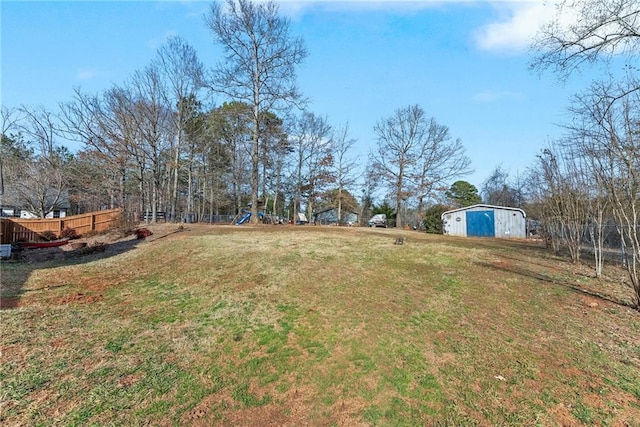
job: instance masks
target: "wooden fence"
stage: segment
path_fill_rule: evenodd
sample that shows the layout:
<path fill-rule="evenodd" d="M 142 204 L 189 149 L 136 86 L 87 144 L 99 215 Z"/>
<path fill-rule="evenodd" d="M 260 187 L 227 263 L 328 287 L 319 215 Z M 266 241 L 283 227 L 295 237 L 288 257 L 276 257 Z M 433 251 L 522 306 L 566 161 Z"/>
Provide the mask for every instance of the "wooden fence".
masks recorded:
<path fill-rule="evenodd" d="M 79 236 L 91 232 L 101 232 L 106 230 L 112 226 L 119 218 L 121 213 L 120 209 L 114 209 L 84 214 L 52 219 L 36 219 L 0 218 L 0 244 L 7 244 L 20 241 L 38 241 L 40 233 L 47 232 L 52 232 L 59 237 L 64 229 L 69 228 L 74 229 Z"/>

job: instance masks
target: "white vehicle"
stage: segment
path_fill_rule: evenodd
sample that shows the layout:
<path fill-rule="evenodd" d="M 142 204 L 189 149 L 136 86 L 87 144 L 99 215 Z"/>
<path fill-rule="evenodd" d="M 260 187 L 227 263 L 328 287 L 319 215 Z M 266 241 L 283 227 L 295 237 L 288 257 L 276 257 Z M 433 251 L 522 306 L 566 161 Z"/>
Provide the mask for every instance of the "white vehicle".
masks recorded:
<path fill-rule="evenodd" d="M 385 229 L 387 225 L 387 221 L 386 214 L 376 214 L 369 220 L 368 225 L 371 227 L 385 227 Z"/>

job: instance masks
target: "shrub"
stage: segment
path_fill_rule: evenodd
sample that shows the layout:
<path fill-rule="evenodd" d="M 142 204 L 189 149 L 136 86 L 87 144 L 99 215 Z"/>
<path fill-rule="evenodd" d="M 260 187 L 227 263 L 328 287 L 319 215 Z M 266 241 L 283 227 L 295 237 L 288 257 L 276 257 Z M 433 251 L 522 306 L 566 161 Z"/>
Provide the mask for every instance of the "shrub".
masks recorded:
<path fill-rule="evenodd" d="M 115 231 L 119 236 L 124 237 L 130 235 L 135 232 L 136 227 L 136 223 L 134 220 L 132 215 L 128 215 L 123 211 L 116 220 L 112 222 L 111 230 Z"/>
<path fill-rule="evenodd" d="M 136 235 L 137 239 L 142 239 L 151 236 L 153 233 L 149 230 L 146 228 L 139 228 L 134 231 L 135 235 Z"/>
<path fill-rule="evenodd" d="M 40 239 L 47 241 L 55 240 L 57 237 L 56 233 L 55 232 L 50 230 L 47 230 L 40 233 L 39 234 Z"/>
<path fill-rule="evenodd" d="M 423 222 L 425 229 L 427 233 L 439 234 L 443 234 L 443 223 L 441 219 L 442 213 L 450 209 L 449 207 L 439 204 L 437 204 L 427 209 L 423 218 Z"/>
<path fill-rule="evenodd" d="M 100 234 L 97 230 L 92 230 L 85 232 L 82 236 L 86 238 L 91 237 L 92 237 L 96 236 Z"/>
<path fill-rule="evenodd" d="M 80 238 L 80 236 L 76 231 L 75 229 L 69 227 L 65 227 L 62 231 L 59 237 L 71 239 L 76 239 Z"/>

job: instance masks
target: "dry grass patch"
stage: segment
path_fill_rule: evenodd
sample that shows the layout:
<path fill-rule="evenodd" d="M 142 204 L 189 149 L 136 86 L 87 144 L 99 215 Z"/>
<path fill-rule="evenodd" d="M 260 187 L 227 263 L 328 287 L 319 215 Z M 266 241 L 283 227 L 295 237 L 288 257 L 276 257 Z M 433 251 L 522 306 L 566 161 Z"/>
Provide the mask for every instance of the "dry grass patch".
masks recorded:
<path fill-rule="evenodd" d="M 640 315 L 626 306 L 617 281 L 599 281 L 528 242 L 446 238 L 405 231 L 325 227 L 212 227 L 195 225 L 177 234 L 167 225 L 155 229 L 152 237 L 121 252 L 93 258 L 3 267 L 3 295 L 18 299 L 15 308 L 2 310 L 1 422 L 11 425 L 55 424 L 252 425 L 555 425 L 632 425 L 640 416 Z M 405 245 L 394 245 L 396 237 L 405 237 Z"/>

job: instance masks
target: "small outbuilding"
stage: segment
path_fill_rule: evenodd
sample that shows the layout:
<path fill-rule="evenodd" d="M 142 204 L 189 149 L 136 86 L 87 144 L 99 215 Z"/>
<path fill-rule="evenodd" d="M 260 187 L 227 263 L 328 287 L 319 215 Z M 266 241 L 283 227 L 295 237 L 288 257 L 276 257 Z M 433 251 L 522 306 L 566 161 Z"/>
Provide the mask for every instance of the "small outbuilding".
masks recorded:
<path fill-rule="evenodd" d="M 526 238 L 527 234 L 526 227 L 526 214 L 522 209 L 510 207 L 497 206 L 482 204 L 478 204 L 470 206 L 447 211 L 442 214 L 441 218 L 443 222 L 443 234 L 456 236 L 477 237 L 514 238 Z"/>

